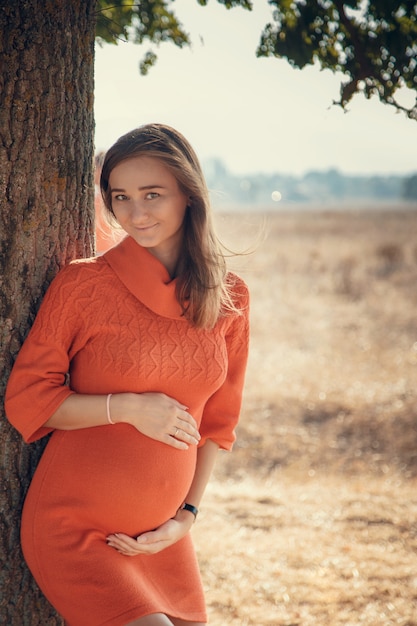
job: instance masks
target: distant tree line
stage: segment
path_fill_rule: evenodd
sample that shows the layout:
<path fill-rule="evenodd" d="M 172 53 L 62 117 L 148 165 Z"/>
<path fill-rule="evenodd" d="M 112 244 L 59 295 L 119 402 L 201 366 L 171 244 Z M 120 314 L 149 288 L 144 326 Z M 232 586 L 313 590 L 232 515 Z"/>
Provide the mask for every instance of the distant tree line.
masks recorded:
<path fill-rule="evenodd" d="M 411 175 L 413 176 L 408 177 L 404 180 L 403 187 L 403 197 L 408 200 L 417 200 L 417 174 Z"/>
<path fill-rule="evenodd" d="M 220 159 L 211 159 L 204 162 L 204 167 L 214 207 L 251 206 L 266 206 L 277 205 L 272 196 L 280 198 L 283 203 L 296 203 L 344 201 L 384 201 L 417 200 L 417 173 L 411 176 L 391 175 L 347 175 L 334 168 L 326 171 L 311 171 L 301 176 L 282 174 L 264 174 L 260 173 L 244 176 L 232 174 Z"/>

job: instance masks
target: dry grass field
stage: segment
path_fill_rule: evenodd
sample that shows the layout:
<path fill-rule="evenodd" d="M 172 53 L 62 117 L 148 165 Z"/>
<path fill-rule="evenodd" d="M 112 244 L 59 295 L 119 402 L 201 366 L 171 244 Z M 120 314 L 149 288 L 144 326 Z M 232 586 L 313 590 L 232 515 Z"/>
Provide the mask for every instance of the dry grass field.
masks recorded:
<path fill-rule="evenodd" d="M 222 454 L 193 531 L 203 573 L 211 626 L 306 626 L 417 626 L 417 210 L 397 210 L 327 211 L 283 211 L 272 214 L 233 214 L 216 216 L 222 240 L 239 251 L 253 244 L 257 231 L 264 230 L 253 254 L 233 260 L 233 265 L 249 284 L 252 296 L 252 344 L 242 416 L 234 452 Z"/>

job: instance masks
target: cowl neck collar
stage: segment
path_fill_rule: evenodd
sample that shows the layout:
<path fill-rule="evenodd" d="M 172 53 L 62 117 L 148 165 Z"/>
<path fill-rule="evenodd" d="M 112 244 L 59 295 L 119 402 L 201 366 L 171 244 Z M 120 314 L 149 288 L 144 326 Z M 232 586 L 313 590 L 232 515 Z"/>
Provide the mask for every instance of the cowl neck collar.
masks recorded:
<path fill-rule="evenodd" d="M 161 316 L 177 319 L 184 319 L 182 308 L 177 300 L 175 292 L 176 286 L 176 279 L 171 279 L 167 270 L 163 264 L 145 248 L 141 246 L 131 237 L 127 236 L 122 242 L 104 254 L 102 258 L 108 263 L 121 281 L 133 295 L 150 309 Z"/>

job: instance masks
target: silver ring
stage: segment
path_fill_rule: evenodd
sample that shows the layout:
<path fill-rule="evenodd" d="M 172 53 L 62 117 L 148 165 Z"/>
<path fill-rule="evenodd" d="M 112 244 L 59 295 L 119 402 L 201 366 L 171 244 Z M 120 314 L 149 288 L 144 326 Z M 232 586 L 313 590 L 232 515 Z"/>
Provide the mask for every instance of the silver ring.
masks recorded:
<path fill-rule="evenodd" d="M 175 429 L 174 438 L 176 437 L 178 432 L 179 432 L 180 429 L 178 428 Z"/>

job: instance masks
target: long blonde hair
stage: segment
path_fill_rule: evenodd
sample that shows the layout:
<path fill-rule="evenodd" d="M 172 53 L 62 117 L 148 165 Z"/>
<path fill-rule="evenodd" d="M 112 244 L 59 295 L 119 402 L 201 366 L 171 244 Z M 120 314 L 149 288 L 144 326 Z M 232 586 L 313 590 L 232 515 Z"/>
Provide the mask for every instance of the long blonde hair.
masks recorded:
<path fill-rule="evenodd" d="M 161 161 L 175 177 L 180 189 L 189 199 L 184 220 L 184 241 L 176 272 L 177 283 L 176 296 L 184 311 L 184 316 L 196 326 L 209 328 L 213 327 L 222 312 L 237 310 L 233 302 L 232 286 L 226 272 L 225 257 L 214 231 L 207 185 L 196 153 L 183 135 L 171 127 L 161 124 L 147 124 L 122 136 L 108 151 L 103 162 L 100 183 L 104 204 L 109 213 L 114 217 L 109 179 L 111 171 L 121 162 L 142 155 L 150 156 Z"/>

